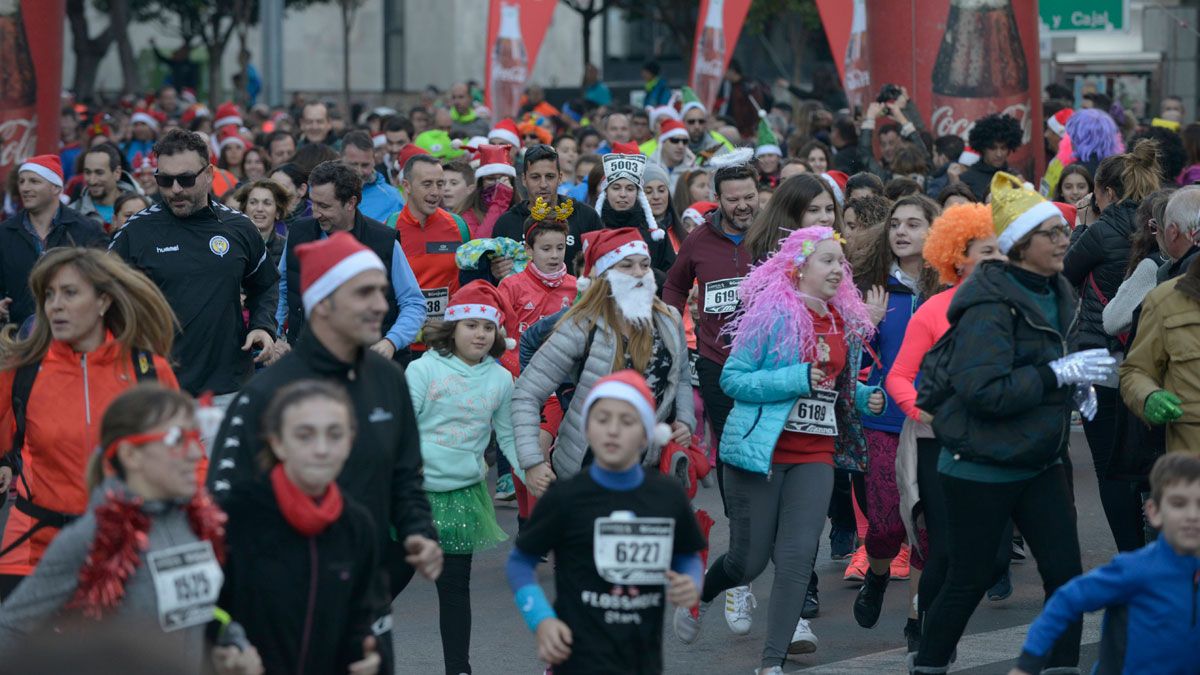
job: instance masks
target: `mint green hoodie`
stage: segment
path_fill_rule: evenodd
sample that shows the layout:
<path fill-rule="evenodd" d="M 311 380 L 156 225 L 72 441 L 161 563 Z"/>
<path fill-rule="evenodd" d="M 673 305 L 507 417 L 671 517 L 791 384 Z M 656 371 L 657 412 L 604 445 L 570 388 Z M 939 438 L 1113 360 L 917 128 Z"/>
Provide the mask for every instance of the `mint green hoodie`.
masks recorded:
<path fill-rule="evenodd" d="M 431 492 L 445 492 L 472 486 L 484 480 L 487 471 L 483 455 L 494 430 L 502 451 L 523 480 L 523 472 L 518 471 L 510 412 L 513 384 L 512 375 L 494 359 L 487 357 L 478 365 L 471 366 L 456 356 L 443 356 L 431 349 L 407 367 L 405 373 L 420 434 L 424 473 L 424 489 Z"/>

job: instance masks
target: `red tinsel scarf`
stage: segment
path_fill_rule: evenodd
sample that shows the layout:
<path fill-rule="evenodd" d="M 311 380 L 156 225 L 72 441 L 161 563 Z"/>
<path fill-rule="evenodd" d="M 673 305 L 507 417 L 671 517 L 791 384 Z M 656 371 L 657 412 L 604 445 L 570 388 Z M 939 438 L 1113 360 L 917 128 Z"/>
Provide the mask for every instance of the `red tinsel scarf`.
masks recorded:
<path fill-rule="evenodd" d="M 95 509 L 96 533 L 80 572 L 77 590 L 67 605 L 67 609 L 78 609 L 84 616 L 98 620 L 119 606 L 124 596 L 127 582 L 141 562 L 141 557 L 149 545 L 148 533 L 151 523 L 150 517 L 142 511 L 142 498 L 127 498 L 110 489 L 106 494 L 106 501 Z M 185 508 L 190 527 L 196 536 L 211 543 L 218 561 L 224 563 L 224 525 L 227 517 L 211 500 L 205 490 L 200 489 Z"/>

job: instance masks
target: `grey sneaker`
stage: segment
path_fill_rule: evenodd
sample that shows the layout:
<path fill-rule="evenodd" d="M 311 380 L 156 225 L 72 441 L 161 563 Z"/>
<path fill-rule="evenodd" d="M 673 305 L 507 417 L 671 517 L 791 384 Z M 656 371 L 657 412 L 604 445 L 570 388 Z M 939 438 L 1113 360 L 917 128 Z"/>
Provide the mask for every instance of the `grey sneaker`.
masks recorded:
<path fill-rule="evenodd" d="M 703 617 L 711 606 L 713 602 L 700 602 L 695 617 L 690 608 L 676 607 L 673 623 L 676 636 L 683 644 L 689 645 L 695 642 L 698 637 Z"/>

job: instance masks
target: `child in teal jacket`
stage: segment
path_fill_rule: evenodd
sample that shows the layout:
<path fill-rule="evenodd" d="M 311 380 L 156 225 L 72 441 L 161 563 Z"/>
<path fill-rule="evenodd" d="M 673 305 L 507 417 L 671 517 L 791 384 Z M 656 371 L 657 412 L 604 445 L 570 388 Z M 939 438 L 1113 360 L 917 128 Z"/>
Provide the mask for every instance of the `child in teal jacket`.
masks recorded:
<path fill-rule="evenodd" d="M 486 481 L 487 469 L 483 454 L 494 431 L 501 448 L 518 471 L 510 413 L 513 379 L 497 359 L 509 346 L 501 328 L 507 308 L 494 287 L 482 280 L 465 285 L 451 298 L 443 319 L 431 321 L 424 329 L 424 339 L 430 349 L 408 366 L 405 373 L 420 433 L 425 489 L 444 554 L 444 568 L 437 581 L 443 654 L 447 673 L 471 672 L 469 654 L 471 623 L 469 584 L 473 553 L 494 546 L 508 537 L 498 525 Z M 401 587 L 412 577 L 409 567 L 400 581 Z"/>

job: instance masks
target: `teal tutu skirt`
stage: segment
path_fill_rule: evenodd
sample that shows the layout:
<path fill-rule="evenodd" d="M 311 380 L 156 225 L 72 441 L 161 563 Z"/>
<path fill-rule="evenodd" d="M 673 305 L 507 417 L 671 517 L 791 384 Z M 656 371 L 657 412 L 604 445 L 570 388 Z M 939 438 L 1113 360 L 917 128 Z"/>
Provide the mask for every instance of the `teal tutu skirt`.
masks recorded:
<path fill-rule="evenodd" d="M 507 539 L 507 535 L 498 524 L 486 480 L 475 485 L 447 492 L 426 492 L 431 507 L 433 519 L 438 532 L 441 547 L 446 554 L 468 554 L 487 549 Z"/>

